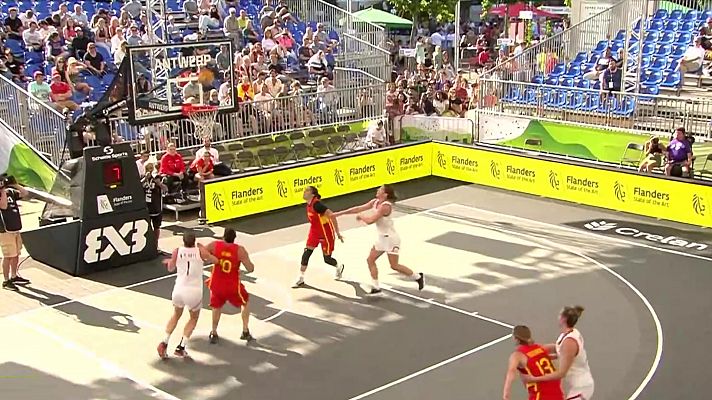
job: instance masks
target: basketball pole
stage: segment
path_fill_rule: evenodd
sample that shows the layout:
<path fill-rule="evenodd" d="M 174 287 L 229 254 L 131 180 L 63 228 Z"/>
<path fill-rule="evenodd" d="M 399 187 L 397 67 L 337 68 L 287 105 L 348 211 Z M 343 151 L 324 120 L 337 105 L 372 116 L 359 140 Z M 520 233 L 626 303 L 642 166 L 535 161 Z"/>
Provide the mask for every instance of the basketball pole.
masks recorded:
<path fill-rule="evenodd" d="M 460 70 L 460 38 L 461 10 L 461 0 L 457 0 L 455 8 L 455 29 L 454 36 L 455 36 L 453 45 L 454 49 L 454 62 L 457 74 Z"/>

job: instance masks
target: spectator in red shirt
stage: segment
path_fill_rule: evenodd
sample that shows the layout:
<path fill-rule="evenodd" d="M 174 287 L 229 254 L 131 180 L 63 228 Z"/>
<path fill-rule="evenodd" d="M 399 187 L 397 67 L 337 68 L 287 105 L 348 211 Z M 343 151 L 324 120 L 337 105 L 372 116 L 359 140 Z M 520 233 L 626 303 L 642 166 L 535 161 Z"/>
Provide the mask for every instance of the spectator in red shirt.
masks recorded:
<path fill-rule="evenodd" d="M 54 73 L 52 76 L 52 82 L 50 85 L 50 98 L 57 107 L 61 109 L 66 108 L 72 111 L 79 109 L 79 105 L 72 100 L 71 98 L 73 94 L 71 86 L 67 83 L 62 81 L 60 73 Z"/>
<path fill-rule="evenodd" d="M 161 158 L 159 172 L 165 176 L 166 184 L 171 192 L 174 192 L 177 187 L 180 187 L 181 191 L 185 190 L 185 187 L 187 183 L 185 172 L 185 165 L 181 155 L 177 152 L 175 143 L 168 143 L 167 151 Z"/>
<path fill-rule="evenodd" d="M 197 158 L 192 164 L 190 168 L 194 175 L 194 179 L 199 182 L 201 182 L 205 180 L 214 178 L 213 169 L 214 171 L 214 164 L 210 152 L 205 151 L 201 158 Z"/>

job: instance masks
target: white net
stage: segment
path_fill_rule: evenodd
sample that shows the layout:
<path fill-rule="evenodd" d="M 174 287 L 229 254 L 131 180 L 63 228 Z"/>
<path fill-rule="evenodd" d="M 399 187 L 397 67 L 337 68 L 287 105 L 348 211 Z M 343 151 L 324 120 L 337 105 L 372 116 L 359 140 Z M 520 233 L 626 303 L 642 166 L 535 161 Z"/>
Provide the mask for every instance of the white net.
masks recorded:
<path fill-rule="evenodd" d="M 216 124 L 215 120 L 218 112 L 217 108 L 194 108 L 186 111 L 186 115 L 195 126 L 194 137 L 197 139 L 212 139 L 214 129 Z"/>

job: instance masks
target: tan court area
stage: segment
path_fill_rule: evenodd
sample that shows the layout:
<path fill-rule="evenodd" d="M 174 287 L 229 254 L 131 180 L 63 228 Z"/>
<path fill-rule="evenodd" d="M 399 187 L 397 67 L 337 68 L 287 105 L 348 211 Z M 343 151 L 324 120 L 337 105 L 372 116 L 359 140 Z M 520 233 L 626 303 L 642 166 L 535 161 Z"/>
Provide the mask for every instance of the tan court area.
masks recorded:
<path fill-rule="evenodd" d="M 306 288 L 293 289 L 305 226 L 299 225 L 253 235 L 239 234 L 239 240 L 253 250 L 256 272 L 243 276 L 255 311 L 251 329 L 258 343 L 248 346 L 239 340 L 241 325 L 238 313 L 232 308 L 220 323 L 221 343 L 209 345 L 207 339 L 210 323 L 206 291 L 203 312 L 189 349 L 194 360 L 159 360 L 155 351 L 171 309 L 170 297 L 174 276 L 159 274 L 160 264 L 126 267 L 121 273 L 124 288 L 73 277 L 71 287 L 86 285 L 89 297 L 57 296 L 39 283 L 60 278 L 41 267 L 25 269 L 25 275 L 35 281 L 25 292 L 25 302 L 57 304 L 4 315 L 0 321 L 4 344 L 0 357 L 0 373 L 9 399 L 334 399 L 468 398 L 483 399 L 499 398 L 506 359 L 513 347 L 509 336 L 511 324 L 530 324 L 537 338 L 551 342 L 557 334 L 556 313 L 563 304 L 583 303 L 588 310 L 582 322 L 600 399 L 625 399 L 638 389 L 655 363 L 657 342 L 655 323 L 641 298 L 606 269 L 617 265 L 597 260 L 633 248 L 614 241 L 599 240 L 570 228 L 511 216 L 477 207 L 470 199 L 482 189 L 453 188 L 469 205 L 445 204 L 428 208 L 438 195 L 410 199 L 399 206 L 396 227 L 402 236 L 402 263 L 426 274 L 426 288 L 422 292 L 390 271 L 384 258 L 379 263 L 385 295 L 380 298 L 365 297 L 369 279 L 364 259 L 375 238 L 375 229 L 343 220 L 345 243 L 338 243 L 334 257 L 347 265 L 342 281 L 334 281 L 333 272 L 315 252 L 310 264 Z M 167 228 L 160 246 L 167 251 L 181 239 Z M 143 281 L 127 279 L 132 268 L 148 277 Z M 205 228 L 199 236 L 220 235 L 221 227 Z M 522 385 L 515 385 L 514 398 L 525 398 Z M 610 341 L 611 329 L 621 332 L 619 340 Z M 12 301 L 13 294 L 1 293 L 3 302 Z M 172 338 L 171 350 L 180 338 L 179 330 Z"/>

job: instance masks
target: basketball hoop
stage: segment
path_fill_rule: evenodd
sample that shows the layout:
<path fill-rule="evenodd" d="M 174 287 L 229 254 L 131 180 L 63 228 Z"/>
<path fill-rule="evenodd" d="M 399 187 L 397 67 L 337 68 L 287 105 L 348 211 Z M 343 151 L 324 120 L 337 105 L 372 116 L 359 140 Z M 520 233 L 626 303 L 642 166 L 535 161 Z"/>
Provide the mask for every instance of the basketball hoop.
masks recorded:
<path fill-rule="evenodd" d="M 197 139 L 208 139 L 212 138 L 215 122 L 218 111 L 218 107 L 209 105 L 196 105 L 188 103 L 182 105 L 182 114 L 190 119 L 195 127 L 194 137 Z"/>

